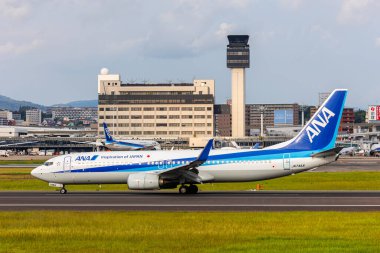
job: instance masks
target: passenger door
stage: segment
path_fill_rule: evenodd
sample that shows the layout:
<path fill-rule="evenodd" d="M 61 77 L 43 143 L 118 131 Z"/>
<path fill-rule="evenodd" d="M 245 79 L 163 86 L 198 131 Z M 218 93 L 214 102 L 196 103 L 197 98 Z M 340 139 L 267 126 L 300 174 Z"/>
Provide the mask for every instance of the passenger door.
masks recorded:
<path fill-rule="evenodd" d="M 285 153 L 283 156 L 283 169 L 286 170 L 290 170 L 291 166 L 290 159 L 290 153 Z"/>
<path fill-rule="evenodd" d="M 64 173 L 70 172 L 71 170 L 71 157 L 69 156 L 65 157 L 64 156 L 63 169 Z"/>

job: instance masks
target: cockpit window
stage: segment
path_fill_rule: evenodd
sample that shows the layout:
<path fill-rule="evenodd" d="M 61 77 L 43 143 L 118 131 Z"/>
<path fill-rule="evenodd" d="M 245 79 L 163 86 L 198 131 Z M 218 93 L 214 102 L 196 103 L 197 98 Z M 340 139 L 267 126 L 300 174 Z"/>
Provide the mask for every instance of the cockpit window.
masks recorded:
<path fill-rule="evenodd" d="M 45 162 L 44 164 L 45 166 L 49 166 L 53 165 L 53 162 Z"/>

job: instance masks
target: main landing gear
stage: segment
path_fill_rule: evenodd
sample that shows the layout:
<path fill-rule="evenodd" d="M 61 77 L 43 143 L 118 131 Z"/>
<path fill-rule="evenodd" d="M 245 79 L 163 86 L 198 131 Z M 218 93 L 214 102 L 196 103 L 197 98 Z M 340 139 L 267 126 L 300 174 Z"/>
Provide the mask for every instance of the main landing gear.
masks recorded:
<path fill-rule="evenodd" d="M 67 191 L 64 187 L 60 189 L 60 194 L 66 194 L 67 192 Z"/>
<path fill-rule="evenodd" d="M 184 185 L 182 185 L 179 189 L 179 193 L 182 194 L 196 194 L 198 191 L 198 187 L 196 185 L 192 185 L 192 184 L 188 186 Z"/>

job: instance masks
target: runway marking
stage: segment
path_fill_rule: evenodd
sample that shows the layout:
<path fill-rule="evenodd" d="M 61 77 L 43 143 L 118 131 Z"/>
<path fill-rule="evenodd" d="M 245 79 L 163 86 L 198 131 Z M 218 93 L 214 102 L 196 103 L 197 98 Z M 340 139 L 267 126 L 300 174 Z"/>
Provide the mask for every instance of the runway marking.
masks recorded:
<path fill-rule="evenodd" d="M 352 205 L 354 204 L 340 205 L 335 204 L 331 205 L 314 204 L 308 205 L 302 204 L 304 205 L 280 204 L 239 204 L 235 205 L 227 204 L 228 205 L 220 204 L 0 204 L 0 207 L 380 207 L 380 205 Z"/>
<path fill-rule="evenodd" d="M 354 196 L 350 197 L 338 196 L 282 196 L 235 196 L 227 197 L 219 196 L 221 197 L 215 196 L 204 196 L 200 197 L 194 196 L 188 196 L 184 197 L 180 196 L 176 197 L 177 196 L 166 196 L 168 197 L 162 196 L 152 197 L 132 196 L 134 197 L 126 196 L 108 196 L 107 194 L 107 199 L 121 199 L 119 200 L 128 199 L 128 200 L 135 199 L 142 200 L 157 199 L 170 200 L 174 199 L 187 200 L 195 200 L 218 199 L 276 199 L 305 199 L 306 197 L 310 199 L 330 199 L 334 198 L 345 199 L 364 199 L 362 198 L 371 199 L 380 199 L 380 196 Z M 50 198 L 44 197 L 36 197 L 32 196 L 22 197 L 1 197 L 0 195 L 0 199 L 47 199 L 51 200 L 54 196 L 48 197 Z M 83 198 L 83 196 L 66 196 L 56 195 L 56 200 L 68 200 L 72 199 L 73 200 L 77 200 Z M 94 199 L 99 199 L 99 196 L 86 196 L 86 199 L 90 198 Z"/>

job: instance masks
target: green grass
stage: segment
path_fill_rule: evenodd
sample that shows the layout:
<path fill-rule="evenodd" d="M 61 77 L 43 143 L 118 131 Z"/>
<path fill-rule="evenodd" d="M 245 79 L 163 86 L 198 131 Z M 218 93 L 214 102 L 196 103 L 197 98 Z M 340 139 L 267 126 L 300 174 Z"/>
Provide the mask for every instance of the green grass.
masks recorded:
<path fill-rule="evenodd" d="M 245 183 L 225 183 L 205 184 L 199 186 L 200 190 L 250 190 L 255 189 L 257 184 L 260 184 L 264 190 L 380 190 L 380 172 L 307 172 L 276 179 Z M 31 168 L 11 168 L 7 169 L 0 169 L 0 190 L 57 190 L 59 189 L 49 187 L 47 183 L 33 178 L 30 174 Z M 98 190 L 102 191 L 111 190 L 127 190 L 127 185 L 109 185 L 103 184 L 99 189 L 99 185 L 79 185 L 67 186 L 68 191 L 83 190 Z"/>
<path fill-rule="evenodd" d="M 36 212 L 0 212 L 0 252 L 184 252 L 272 252 L 276 253 L 291 252 L 380 252 L 380 213 L 376 212 L 347 213 L 339 212 L 193 212 L 99 212 L 38 211 Z"/>
<path fill-rule="evenodd" d="M 45 159 L 38 159 L 34 160 L 0 160 L 0 165 L 9 165 L 18 164 L 22 165 L 27 164 L 35 164 L 37 165 L 42 164 L 47 160 Z"/>

